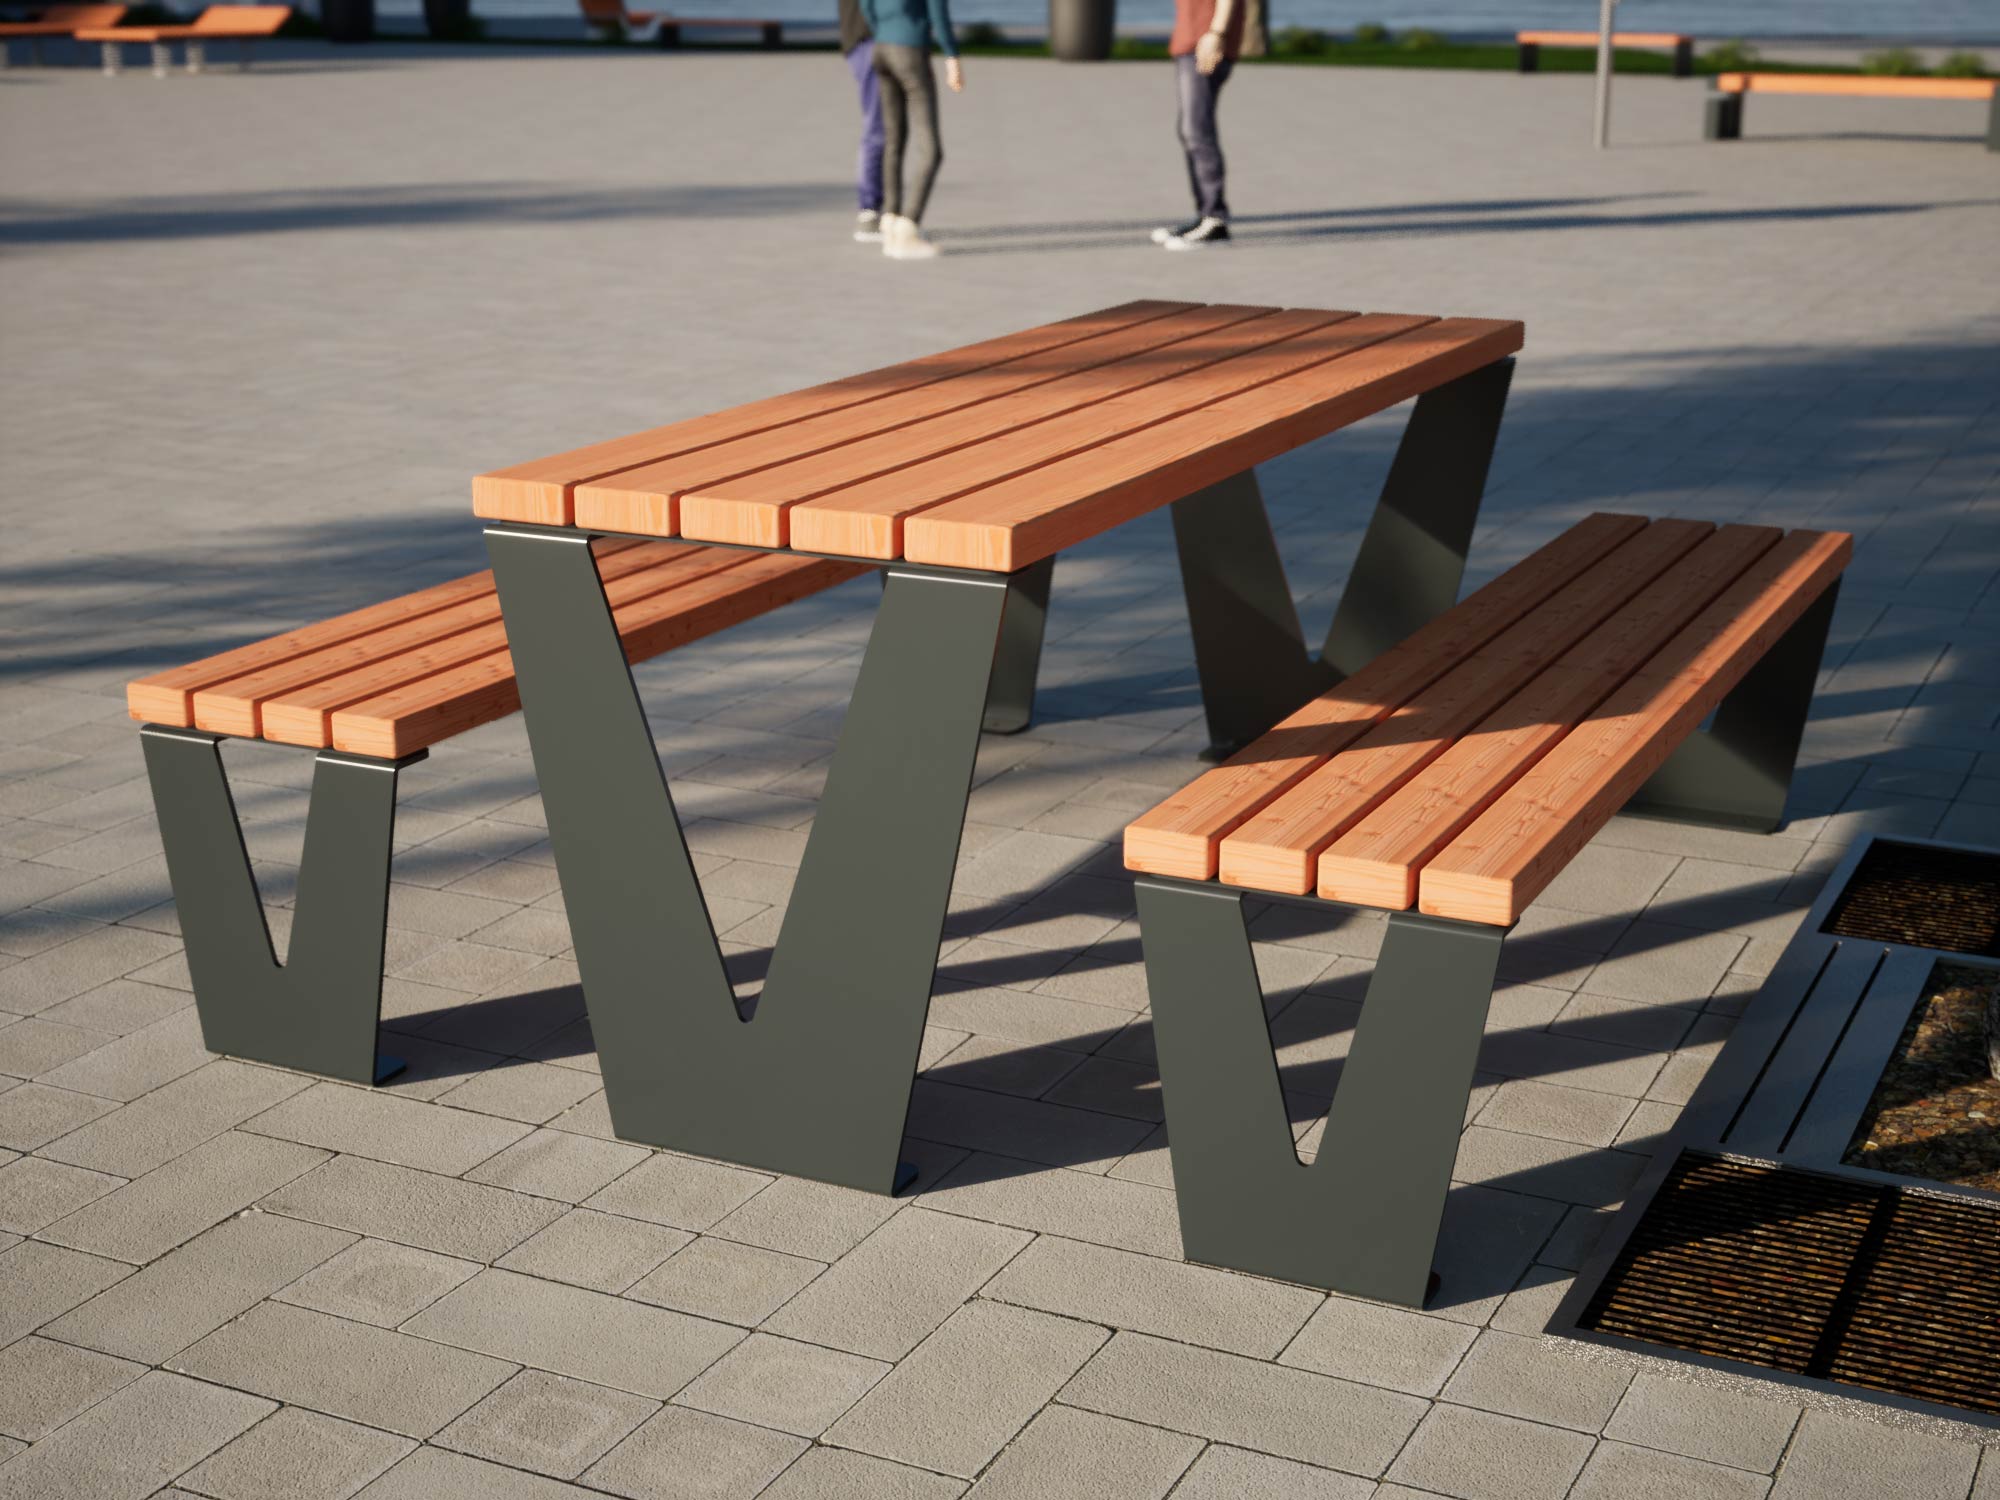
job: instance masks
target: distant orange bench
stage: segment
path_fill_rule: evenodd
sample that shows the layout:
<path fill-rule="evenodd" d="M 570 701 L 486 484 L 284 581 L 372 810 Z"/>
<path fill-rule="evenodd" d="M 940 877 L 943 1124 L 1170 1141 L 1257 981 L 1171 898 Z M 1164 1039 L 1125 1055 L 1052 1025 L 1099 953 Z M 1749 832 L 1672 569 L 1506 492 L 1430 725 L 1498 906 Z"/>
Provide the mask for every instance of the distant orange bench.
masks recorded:
<path fill-rule="evenodd" d="M 198 73 L 206 66 L 205 45 L 208 41 L 233 39 L 239 42 L 241 67 L 248 68 L 251 42 L 277 34 L 292 13 L 290 5 L 251 5 L 221 4 L 208 6 L 190 25 L 77 30 L 77 40 L 101 43 L 104 73 L 109 76 L 121 72 L 123 43 L 150 43 L 153 74 L 164 78 L 171 67 L 171 46 L 174 41 L 183 41 L 187 72 Z"/>
<path fill-rule="evenodd" d="M 664 12 L 626 10 L 621 0 L 578 0 L 586 25 L 592 32 L 613 37 L 629 36 L 642 40 L 650 38 L 667 47 L 679 46 L 682 29 L 699 28 L 734 30 L 757 30 L 765 47 L 776 47 L 781 44 L 783 24 L 780 20 L 731 17 L 683 17 Z"/>
<path fill-rule="evenodd" d="M 114 27 L 125 17 L 128 7 L 122 4 L 62 4 L 49 7 L 36 21 L 0 23 L 0 68 L 9 65 L 7 43 L 14 38 L 30 40 L 33 59 L 37 65 L 42 61 L 41 40 L 50 37 L 72 37 L 81 29 Z"/>
<path fill-rule="evenodd" d="M 1744 98 L 1748 93 L 1912 99 L 1987 100 L 1989 107 L 1986 149 L 2000 153 L 2000 80 L 1989 78 L 1943 78 L 1737 72 L 1718 75 L 1707 103 L 1705 135 L 1710 140 L 1740 139 Z"/>
<path fill-rule="evenodd" d="M 1524 30 L 1517 33 L 1516 39 L 1519 52 L 1519 71 L 1526 74 L 1539 71 L 1540 51 L 1543 46 L 1582 48 L 1597 48 L 1601 34 L 1593 31 Z M 1673 77 L 1687 77 L 1693 74 L 1693 36 L 1676 33 L 1613 32 L 1611 40 L 1614 48 L 1671 50 L 1673 57 Z"/>

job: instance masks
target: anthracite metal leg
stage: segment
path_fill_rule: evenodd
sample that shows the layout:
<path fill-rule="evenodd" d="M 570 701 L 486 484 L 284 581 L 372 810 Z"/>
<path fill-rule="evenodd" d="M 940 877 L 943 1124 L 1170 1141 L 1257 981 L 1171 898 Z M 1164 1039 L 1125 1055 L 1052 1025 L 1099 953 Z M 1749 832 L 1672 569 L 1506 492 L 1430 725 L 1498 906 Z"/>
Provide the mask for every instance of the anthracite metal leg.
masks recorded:
<path fill-rule="evenodd" d="M 142 742 L 204 1038 L 211 1051 L 366 1084 L 383 1080 L 404 1067 L 400 1059 L 376 1056 L 397 772 L 422 754 L 393 762 L 323 750 L 316 761 L 289 953 L 283 966 L 277 961 L 220 755 L 221 735 L 147 724 Z"/>
<path fill-rule="evenodd" d="M 585 536 L 495 526 L 487 536 L 614 1127 L 625 1138 L 888 1194 L 912 1176 L 899 1154 L 1008 587 L 1003 579 L 956 579 L 892 568 L 762 995 L 750 1020 L 740 1020 L 704 902 Z"/>
<path fill-rule="evenodd" d="M 989 733 L 1015 734 L 1032 724 L 1035 693 L 1055 559 L 1054 554 L 1008 577 L 1007 599 L 983 725 Z"/>
<path fill-rule="evenodd" d="M 1540 58 L 1540 45 L 1533 43 L 1519 43 L 1518 48 L 1517 66 L 1520 73 L 1526 74 L 1538 71 Z"/>
<path fill-rule="evenodd" d="M 1836 579 L 1717 707 L 1710 727 L 1692 734 L 1628 802 L 1625 812 L 1770 833 L 1780 826 L 1838 593 Z"/>
<path fill-rule="evenodd" d="M 1986 139 L 1986 149 L 1993 152 L 2000 152 L 2000 89 L 1996 89 L 1989 104 L 1989 118 Z"/>
<path fill-rule="evenodd" d="M 1704 126 L 1704 137 L 1709 140 L 1733 140 L 1741 137 L 1743 95 L 1714 93 L 1706 99 Z"/>
<path fill-rule="evenodd" d="M 1193 1260 L 1410 1306 L 1422 1306 L 1505 929 L 1394 913 L 1340 1078 L 1316 1161 L 1308 1168 L 1297 1157 L 1238 891 L 1138 880 L 1137 898 L 1185 1253 Z"/>
<path fill-rule="evenodd" d="M 1248 743 L 1325 687 L 1332 679 L 1307 654 L 1298 618 L 1254 472 L 1245 471 L 1172 503 L 1171 512 L 1213 759 L 1219 758 Z"/>
<path fill-rule="evenodd" d="M 1684 38 L 1675 44 L 1673 55 L 1672 76 L 1676 78 L 1685 78 L 1693 76 L 1694 68 L 1693 43 L 1692 39 Z"/>
<path fill-rule="evenodd" d="M 1348 676 L 1456 603 L 1512 376 L 1514 360 L 1502 359 L 1418 397 L 1327 637 L 1321 656 L 1340 677 Z"/>

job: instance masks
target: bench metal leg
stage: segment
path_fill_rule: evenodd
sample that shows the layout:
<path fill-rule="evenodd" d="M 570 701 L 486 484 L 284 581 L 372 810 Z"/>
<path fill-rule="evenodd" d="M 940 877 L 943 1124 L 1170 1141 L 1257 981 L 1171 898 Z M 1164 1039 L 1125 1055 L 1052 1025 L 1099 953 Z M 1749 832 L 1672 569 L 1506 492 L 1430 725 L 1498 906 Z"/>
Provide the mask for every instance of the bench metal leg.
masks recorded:
<path fill-rule="evenodd" d="M 195 39 L 189 39 L 184 45 L 184 68 L 190 75 L 202 73 L 206 66 L 205 44 Z"/>
<path fill-rule="evenodd" d="M 151 43 L 152 72 L 155 77 L 165 78 L 169 75 L 172 59 L 170 43 L 157 42 Z"/>
<path fill-rule="evenodd" d="M 495 526 L 487 536 L 614 1127 L 620 1137 L 889 1194 L 914 1175 L 898 1158 L 1008 590 L 1004 580 L 950 578 L 892 567 L 763 992 L 747 1022 L 740 1017 L 652 738 L 584 536 Z"/>
<path fill-rule="evenodd" d="M 220 754 L 221 735 L 148 724 L 142 730 L 143 747 L 206 1048 L 210 1051 L 365 1084 L 379 1082 L 403 1068 L 401 1059 L 376 1056 L 397 772 L 421 755 L 391 762 L 322 750 L 316 762 L 288 961 L 278 963 Z"/>
<path fill-rule="evenodd" d="M 1675 44 L 1673 55 L 1672 77 L 1685 78 L 1693 76 L 1694 68 L 1693 43 L 1692 39 L 1683 39 Z"/>
<path fill-rule="evenodd" d="M 1989 117 L 1985 148 L 1991 152 L 2000 152 L 2000 89 L 1996 89 L 1989 102 Z"/>
<path fill-rule="evenodd" d="M 1344 678 L 1456 603 L 1511 382 L 1514 360 L 1506 357 L 1418 397 L 1326 639 L 1322 658 Z"/>
<path fill-rule="evenodd" d="M 782 37 L 782 23 L 765 23 L 761 28 L 761 38 L 763 46 L 770 48 L 775 48 L 781 45 Z"/>
<path fill-rule="evenodd" d="M 1533 73 L 1539 71 L 1540 53 L 1540 45 L 1533 43 L 1520 43 L 1518 47 L 1518 71 L 1523 74 Z"/>
<path fill-rule="evenodd" d="M 1138 880 L 1137 899 L 1184 1249 L 1189 1259 L 1403 1305 L 1422 1306 L 1430 1287 L 1432 1262 L 1505 929 L 1393 913 L 1314 1163 L 1306 1167 L 1297 1155 L 1238 891 Z"/>
<path fill-rule="evenodd" d="M 1625 812 L 1771 833 L 1782 825 L 1786 801 L 1838 593 L 1837 579 L 1718 706 L 1710 726 L 1687 739 L 1627 804 Z"/>
<path fill-rule="evenodd" d="M 1707 98 L 1704 127 L 1704 138 L 1710 140 L 1735 140 L 1741 137 L 1743 96 L 1739 94 L 1713 94 Z"/>
<path fill-rule="evenodd" d="M 1032 724 L 1034 701 L 1055 560 L 1053 555 L 1009 577 L 1001 633 L 983 723 L 986 733 L 1017 734 Z"/>
<path fill-rule="evenodd" d="M 122 71 L 122 56 L 120 44 L 108 41 L 100 43 L 100 56 L 102 73 L 106 76 L 116 76 Z"/>

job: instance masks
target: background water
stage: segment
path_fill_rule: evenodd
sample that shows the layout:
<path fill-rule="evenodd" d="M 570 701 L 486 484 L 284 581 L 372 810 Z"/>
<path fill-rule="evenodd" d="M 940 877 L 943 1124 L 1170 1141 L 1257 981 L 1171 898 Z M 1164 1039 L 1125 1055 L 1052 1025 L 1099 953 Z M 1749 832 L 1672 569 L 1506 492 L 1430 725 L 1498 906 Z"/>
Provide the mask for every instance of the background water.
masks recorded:
<path fill-rule="evenodd" d="M 1625 29 L 1687 31 L 1701 38 L 1855 37 L 1892 38 L 1935 44 L 1962 42 L 2000 43 L 2000 0 L 1681 0 L 1622 0 L 1616 24 Z M 1599 10 L 1595 0 L 1270 0 L 1274 27 L 1297 25 L 1342 32 L 1363 21 L 1380 21 L 1394 28 L 1422 26 L 1460 37 L 1509 35 L 1520 26 L 1594 30 Z M 737 15 L 832 23 L 835 0 L 676 0 L 674 7 L 689 15 Z M 1047 24 L 1047 0 L 951 0 L 956 22 L 979 20 L 1038 29 Z M 474 0 L 475 14 L 496 18 L 575 14 L 562 0 Z M 1173 0 L 1118 0 L 1118 19 L 1122 26 L 1169 25 Z M 419 0 L 377 0 L 379 14 L 385 17 L 419 14 Z"/>

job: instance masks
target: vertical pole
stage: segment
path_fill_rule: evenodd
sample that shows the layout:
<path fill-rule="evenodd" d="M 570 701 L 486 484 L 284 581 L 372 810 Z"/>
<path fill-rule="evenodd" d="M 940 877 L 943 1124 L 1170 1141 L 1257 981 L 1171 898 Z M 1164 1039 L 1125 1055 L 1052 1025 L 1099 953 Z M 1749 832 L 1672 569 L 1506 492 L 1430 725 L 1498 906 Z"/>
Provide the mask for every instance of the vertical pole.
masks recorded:
<path fill-rule="evenodd" d="M 1613 56 L 1612 40 L 1616 0 L 1600 0 L 1600 14 L 1597 69 L 1595 140 L 1598 150 L 1606 149 L 1608 145 L 1611 77 Z"/>

